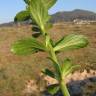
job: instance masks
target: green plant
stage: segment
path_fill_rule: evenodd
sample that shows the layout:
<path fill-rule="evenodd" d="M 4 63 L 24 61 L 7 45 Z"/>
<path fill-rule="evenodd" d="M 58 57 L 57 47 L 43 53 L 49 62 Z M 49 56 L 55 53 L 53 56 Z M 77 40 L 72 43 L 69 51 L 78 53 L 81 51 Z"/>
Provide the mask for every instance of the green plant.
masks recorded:
<path fill-rule="evenodd" d="M 57 42 L 53 42 L 53 41 L 48 33 L 49 30 L 52 26 L 53 25 L 49 23 L 49 21 L 51 17 L 52 16 L 48 14 L 48 10 L 55 4 L 57 0 L 24 0 L 27 5 L 26 10 L 27 11 L 22 11 L 16 15 L 15 20 L 16 21 L 22 21 L 30 19 L 32 20 L 33 28 L 34 30 L 34 28 L 38 29 L 39 33 L 44 39 L 44 41 L 42 42 L 39 41 L 35 38 L 34 37 L 30 38 L 26 38 L 18 41 L 12 45 L 12 47 L 11 51 L 16 54 L 21 55 L 25 55 L 38 52 L 39 51 L 41 51 L 49 53 L 48 59 L 52 61 L 53 65 L 53 66 L 55 70 L 54 72 L 48 69 L 46 69 L 43 71 L 42 72 L 47 75 L 57 80 L 58 82 L 59 83 L 48 88 L 48 90 L 51 94 L 55 94 L 60 88 L 64 96 L 70 96 L 70 95 L 66 86 L 65 81 L 66 76 L 70 74 L 73 70 L 79 66 L 80 65 L 74 65 L 69 58 L 65 59 L 64 58 L 63 64 L 60 64 L 56 56 L 59 53 L 63 51 L 77 49 L 85 47 L 88 43 L 87 38 L 82 35 L 71 34 L 67 36 L 65 36 Z"/>

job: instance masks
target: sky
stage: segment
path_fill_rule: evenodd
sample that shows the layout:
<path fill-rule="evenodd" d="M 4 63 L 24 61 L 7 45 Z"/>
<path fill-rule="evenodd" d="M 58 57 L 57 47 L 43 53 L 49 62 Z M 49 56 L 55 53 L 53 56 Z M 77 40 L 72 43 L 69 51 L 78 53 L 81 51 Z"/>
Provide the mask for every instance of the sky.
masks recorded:
<path fill-rule="evenodd" d="M 59 11 L 71 11 L 75 9 L 83 9 L 91 11 L 96 12 L 96 0 L 58 0 L 57 2 L 49 11 L 50 14 L 53 14 Z M 26 6 L 24 2 L 22 1 L 24 0 L 0 0 L 0 25 L 2 23 L 6 23 L 14 20 L 14 16 L 17 15 L 15 14 L 22 10 L 24 10 Z"/>

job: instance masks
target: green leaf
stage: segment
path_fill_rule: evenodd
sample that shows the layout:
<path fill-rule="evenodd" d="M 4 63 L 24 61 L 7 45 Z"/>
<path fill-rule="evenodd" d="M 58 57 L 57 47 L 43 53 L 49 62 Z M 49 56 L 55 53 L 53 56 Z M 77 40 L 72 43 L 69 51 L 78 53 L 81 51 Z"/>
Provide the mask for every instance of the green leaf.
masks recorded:
<path fill-rule="evenodd" d="M 32 36 L 36 38 L 40 36 L 41 35 L 41 31 L 40 28 L 36 27 L 38 26 L 33 26 L 32 29 L 33 33 L 32 31 Z"/>
<path fill-rule="evenodd" d="M 41 0 L 48 9 L 52 7 L 57 1 L 58 0 Z M 27 4 L 31 3 L 29 2 L 33 0 L 31 0 L 25 0 L 23 1 Z"/>
<path fill-rule="evenodd" d="M 42 0 L 42 1 L 47 8 L 49 9 L 58 1 L 56 0 Z"/>
<path fill-rule="evenodd" d="M 48 86 L 47 90 L 49 94 L 50 93 L 52 95 L 56 94 L 59 90 L 60 88 L 58 84 L 56 84 Z"/>
<path fill-rule="evenodd" d="M 43 34 L 45 34 L 44 30 L 45 24 L 49 21 L 50 17 L 48 14 L 48 9 L 47 9 L 42 1 L 43 0 L 31 0 L 29 7 L 31 14 L 32 17 L 41 29 L 42 31 L 43 29 Z"/>
<path fill-rule="evenodd" d="M 45 74 L 45 75 L 49 75 L 48 76 L 53 78 L 56 79 L 55 76 L 55 74 L 51 71 L 49 69 L 45 69 L 45 70 L 41 72 Z"/>
<path fill-rule="evenodd" d="M 66 58 L 63 62 L 62 69 L 62 73 L 64 73 L 71 67 L 71 63 L 72 64 L 70 59 Z"/>
<path fill-rule="evenodd" d="M 55 45 L 55 43 L 51 38 L 50 42 L 53 48 Z"/>
<path fill-rule="evenodd" d="M 30 19 L 30 13 L 27 11 L 23 11 L 19 12 L 15 17 L 14 20 L 15 22 L 20 21 L 25 21 Z"/>
<path fill-rule="evenodd" d="M 34 38 L 33 37 L 31 38 L 27 38 L 20 40 L 19 40 L 12 45 L 11 51 L 16 54 L 19 55 L 24 55 L 31 54 L 38 51 L 45 51 L 46 49 L 45 45 L 38 41 Z"/>
<path fill-rule="evenodd" d="M 39 32 L 42 30 L 39 30 L 41 29 L 35 26 L 33 26 L 32 29 L 33 31 L 41 33 Z"/>
<path fill-rule="evenodd" d="M 52 58 L 48 57 L 48 60 L 49 58 L 52 62 L 55 69 L 56 74 L 55 74 L 57 79 L 59 80 L 61 75 L 61 69 L 60 64 L 57 64 Z"/>
<path fill-rule="evenodd" d="M 29 4 L 30 0 L 25 0 L 23 1 L 27 4 Z"/>
<path fill-rule="evenodd" d="M 87 38 L 82 35 L 78 35 L 73 34 L 66 36 L 61 39 L 61 40 L 57 42 L 54 48 L 54 51 L 58 51 L 69 50 L 82 48 L 86 46 L 87 46 L 88 42 Z"/>
<path fill-rule="evenodd" d="M 74 71 L 74 69 L 78 68 L 79 67 L 81 66 L 77 65 L 73 65 L 70 59 L 66 58 L 64 61 L 64 62 L 61 67 L 62 71 L 62 76 L 64 77 L 68 75 Z"/>
<path fill-rule="evenodd" d="M 49 23 L 48 22 L 45 26 L 45 28 L 48 32 L 53 26 L 53 24 Z"/>
<path fill-rule="evenodd" d="M 80 65 L 71 65 L 70 69 L 65 72 L 67 73 L 64 73 L 64 76 L 66 76 L 73 72 L 74 70 L 80 67 Z"/>

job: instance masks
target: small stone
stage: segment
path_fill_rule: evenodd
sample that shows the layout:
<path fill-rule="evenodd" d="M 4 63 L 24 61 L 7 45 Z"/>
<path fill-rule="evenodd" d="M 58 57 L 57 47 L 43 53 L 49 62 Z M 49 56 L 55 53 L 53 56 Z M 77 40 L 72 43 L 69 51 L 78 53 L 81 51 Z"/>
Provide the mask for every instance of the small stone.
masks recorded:
<path fill-rule="evenodd" d="M 83 96 L 83 91 L 80 86 L 81 85 L 72 85 L 70 86 L 69 87 L 69 92 L 71 95 L 72 96 Z"/>
<path fill-rule="evenodd" d="M 85 86 L 86 85 L 86 81 L 81 81 L 80 84 L 81 86 Z"/>
<path fill-rule="evenodd" d="M 96 96 L 96 92 L 95 92 L 90 96 Z"/>
<path fill-rule="evenodd" d="M 88 79 L 91 81 L 92 82 L 96 82 L 96 77 L 92 77 Z"/>
<path fill-rule="evenodd" d="M 45 92 L 41 95 L 44 96 L 52 96 L 52 95 L 46 92 Z"/>

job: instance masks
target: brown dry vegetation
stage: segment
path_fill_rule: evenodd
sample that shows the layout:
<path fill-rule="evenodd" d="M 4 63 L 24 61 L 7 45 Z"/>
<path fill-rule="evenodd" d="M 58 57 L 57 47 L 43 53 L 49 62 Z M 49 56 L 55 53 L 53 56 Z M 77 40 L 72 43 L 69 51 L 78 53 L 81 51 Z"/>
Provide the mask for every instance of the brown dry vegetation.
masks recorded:
<path fill-rule="evenodd" d="M 38 79 L 39 73 L 40 75 L 40 70 L 44 68 L 46 65 L 51 68 L 51 64 L 50 64 L 49 60 L 46 59 L 47 54 L 41 52 L 34 54 L 26 56 L 17 56 L 13 54 L 10 52 L 11 44 L 15 41 L 22 38 L 27 37 L 31 37 L 32 35 L 31 26 L 28 25 L 24 26 L 26 25 L 19 26 L 15 25 L 12 27 L 0 27 L 0 96 L 21 96 L 22 92 L 23 89 L 24 91 L 24 86 L 27 80 L 34 79 L 32 78 Z M 58 56 L 63 62 L 64 57 L 69 57 L 77 64 L 79 64 L 83 67 L 80 69 L 92 69 L 96 70 L 96 25 L 83 25 L 65 24 L 58 24 L 53 26 L 52 30 L 50 30 L 50 34 L 54 41 L 55 41 L 61 38 L 61 37 L 70 33 L 83 34 L 88 37 L 89 43 L 89 45 L 85 48 L 78 50 L 71 51 L 65 52 L 58 54 Z M 37 38 L 40 39 L 42 42 L 42 37 Z"/>

